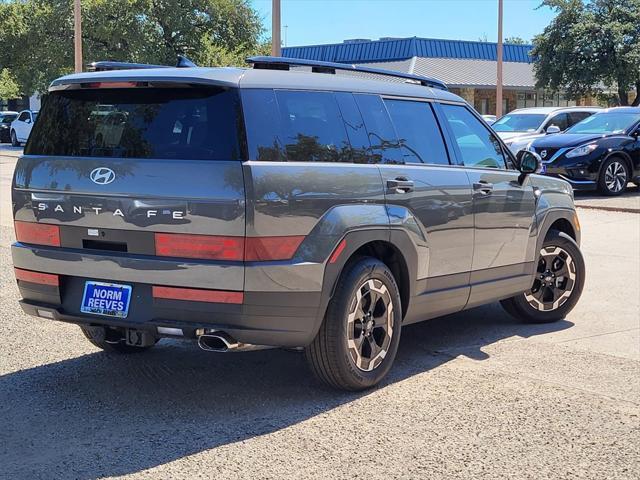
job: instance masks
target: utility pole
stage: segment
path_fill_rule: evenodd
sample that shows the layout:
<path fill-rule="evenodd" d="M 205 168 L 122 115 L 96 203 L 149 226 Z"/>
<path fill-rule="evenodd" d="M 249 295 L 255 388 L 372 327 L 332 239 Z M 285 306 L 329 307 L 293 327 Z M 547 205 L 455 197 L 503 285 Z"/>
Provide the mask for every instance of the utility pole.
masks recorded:
<path fill-rule="evenodd" d="M 77 73 L 82 72 L 83 68 L 82 51 L 82 40 L 81 17 L 81 0 L 74 0 L 74 49 L 75 71 Z"/>
<path fill-rule="evenodd" d="M 502 92 L 503 80 L 503 4 L 503 0 L 498 0 L 498 29 L 497 52 L 497 74 L 496 97 L 496 115 L 499 119 L 502 115 L 503 91 Z"/>
<path fill-rule="evenodd" d="M 281 0 L 272 0 L 272 47 L 271 52 L 272 56 L 281 57 Z"/>

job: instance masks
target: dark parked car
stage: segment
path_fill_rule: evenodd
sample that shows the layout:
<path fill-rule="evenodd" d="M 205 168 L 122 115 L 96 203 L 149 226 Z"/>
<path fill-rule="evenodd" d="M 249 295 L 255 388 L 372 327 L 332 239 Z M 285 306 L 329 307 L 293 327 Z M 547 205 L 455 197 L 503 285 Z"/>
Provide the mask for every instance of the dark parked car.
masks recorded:
<path fill-rule="evenodd" d="M 0 143 L 7 143 L 11 142 L 11 134 L 10 136 L 11 128 L 11 123 L 17 118 L 18 114 L 17 112 L 7 111 L 2 111 L 0 114 Z"/>
<path fill-rule="evenodd" d="M 543 162 L 543 173 L 568 181 L 575 190 L 597 190 L 606 195 L 620 195 L 625 191 L 629 182 L 640 183 L 640 107 L 618 107 L 602 111 L 578 123 L 561 134 L 544 137 L 536 140 L 529 147 L 539 154 Z"/>
<path fill-rule="evenodd" d="M 516 159 L 470 106 L 436 79 L 345 65 L 267 57 L 251 58 L 253 68 L 156 68 L 100 62 L 96 72 L 71 75 L 55 80 L 15 172 L 12 191 L 17 242 L 11 247 L 23 310 L 39 317 L 79 324 L 89 341 L 103 350 L 126 353 L 148 350 L 162 337 L 192 339 L 207 351 L 228 352 L 273 347 L 303 348 L 312 371 L 330 386 L 357 391 L 377 384 L 392 367 L 403 326 L 499 300 L 512 315 L 534 323 L 561 320 L 577 303 L 584 283 L 584 263 L 579 247 L 580 231 L 569 183 L 534 174 L 541 162 L 534 152 L 520 151 Z M 402 77 L 407 83 L 382 81 L 386 76 Z"/>

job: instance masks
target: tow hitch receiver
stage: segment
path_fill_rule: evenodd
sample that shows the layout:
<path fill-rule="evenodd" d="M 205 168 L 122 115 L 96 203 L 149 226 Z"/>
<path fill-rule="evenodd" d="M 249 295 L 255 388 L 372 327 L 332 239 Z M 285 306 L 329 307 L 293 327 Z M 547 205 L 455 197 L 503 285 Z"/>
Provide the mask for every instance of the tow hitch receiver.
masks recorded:
<path fill-rule="evenodd" d="M 156 342 L 154 335 L 151 333 L 146 331 L 133 329 L 126 329 L 126 337 L 125 335 L 126 344 L 131 346 L 142 347 L 151 346 L 155 344 Z"/>

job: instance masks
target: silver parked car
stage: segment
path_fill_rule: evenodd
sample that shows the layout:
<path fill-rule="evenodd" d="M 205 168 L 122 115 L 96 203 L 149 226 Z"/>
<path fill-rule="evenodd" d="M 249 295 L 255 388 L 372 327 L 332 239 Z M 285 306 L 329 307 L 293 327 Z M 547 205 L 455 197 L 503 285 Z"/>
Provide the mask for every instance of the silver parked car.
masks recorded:
<path fill-rule="evenodd" d="M 559 133 L 599 111 L 601 107 L 538 107 L 513 110 L 493 123 L 492 127 L 498 134 L 510 149 L 514 153 L 526 147 L 530 142 L 547 134 Z"/>

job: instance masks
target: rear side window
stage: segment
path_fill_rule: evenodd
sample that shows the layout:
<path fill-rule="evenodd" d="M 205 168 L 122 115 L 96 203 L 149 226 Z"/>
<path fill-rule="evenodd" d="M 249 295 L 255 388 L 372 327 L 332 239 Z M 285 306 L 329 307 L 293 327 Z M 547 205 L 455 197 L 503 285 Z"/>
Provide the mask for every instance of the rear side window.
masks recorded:
<path fill-rule="evenodd" d="M 569 119 L 568 126 L 570 127 L 579 122 L 592 115 L 592 112 L 589 112 L 582 111 L 578 112 L 572 112 L 568 113 Z"/>
<path fill-rule="evenodd" d="M 377 95 L 357 94 L 354 97 L 359 108 L 366 127 L 371 147 L 371 159 L 372 163 L 385 163 L 400 164 L 404 163 L 404 159 L 397 135 L 389 116 L 388 112 L 381 98 Z"/>
<path fill-rule="evenodd" d="M 568 123 L 568 117 L 567 113 L 561 113 L 554 116 L 549 120 L 547 124 L 547 128 L 552 125 L 559 127 L 561 131 L 566 130 L 570 126 Z"/>
<path fill-rule="evenodd" d="M 494 134 L 489 131 L 466 107 L 457 105 L 443 104 L 441 106 L 450 127 L 464 165 L 473 167 L 494 168 L 506 168 L 505 158 L 498 140 Z"/>
<path fill-rule="evenodd" d="M 385 102 L 399 139 L 405 162 L 410 163 L 442 164 L 449 165 L 449 160 L 440 129 L 431 106 L 424 102 L 385 99 Z"/>
<path fill-rule="evenodd" d="M 240 132 L 241 120 L 239 99 L 236 90 L 213 88 L 128 88 L 124 89 L 85 89 L 54 92 L 49 95 L 40 113 L 40 117 L 33 129 L 25 153 L 39 155 L 138 158 L 229 160 L 241 160 Z"/>
<path fill-rule="evenodd" d="M 283 143 L 288 161 L 296 161 L 339 162 L 350 161 L 350 146 L 341 114 L 333 92 L 295 91 L 276 90 L 275 94 L 279 109 Z"/>

